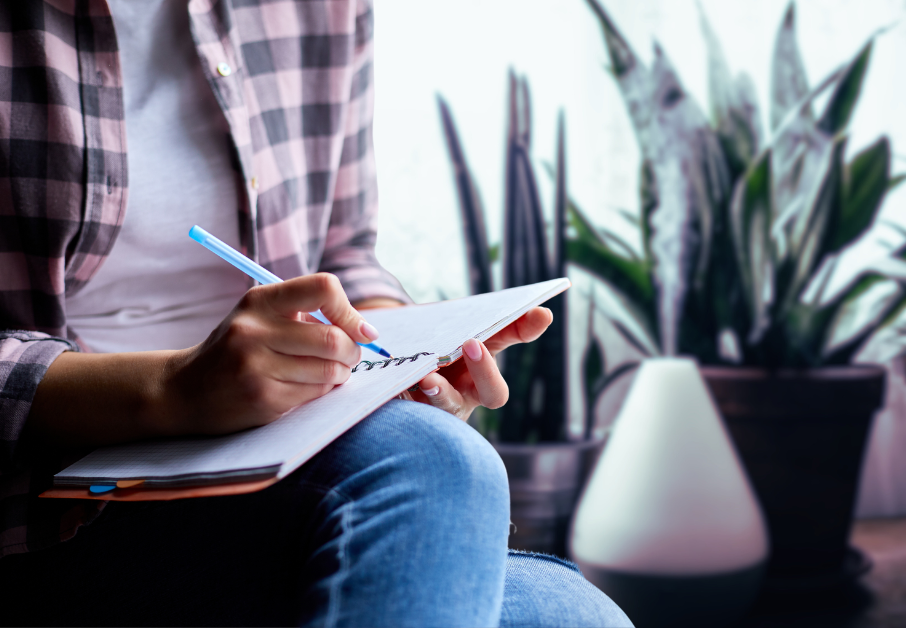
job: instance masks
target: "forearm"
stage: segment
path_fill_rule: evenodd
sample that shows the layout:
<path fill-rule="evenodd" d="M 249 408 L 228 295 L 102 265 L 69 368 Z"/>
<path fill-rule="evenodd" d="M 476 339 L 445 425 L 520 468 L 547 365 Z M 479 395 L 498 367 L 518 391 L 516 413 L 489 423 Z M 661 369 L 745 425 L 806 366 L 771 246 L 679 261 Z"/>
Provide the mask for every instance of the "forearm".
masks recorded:
<path fill-rule="evenodd" d="M 361 352 L 355 343 L 365 343 L 376 339 L 365 333 L 361 316 L 351 308 L 335 276 L 318 274 L 251 289 L 205 342 L 186 350 L 103 354 L 64 353 L 51 363 L 37 388 L 24 429 L 28 439 L 43 444 L 68 447 L 119 443 L 166 435 L 225 434 L 269 423 L 291 408 L 318 397 L 346 381 Z M 312 320 L 300 324 L 297 313 L 320 309 L 335 323 L 330 327 Z M 363 307 L 385 307 L 401 304 L 395 299 L 376 298 L 357 303 Z"/>
<path fill-rule="evenodd" d="M 173 433 L 177 421 L 164 389 L 168 361 L 176 351 L 154 351 L 134 353 L 93 354 L 69 352 L 62 354 L 51 364 L 36 391 L 25 429 L 28 438 L 40 443 L 62 447 L 93 446 L 126 442 Z"/>

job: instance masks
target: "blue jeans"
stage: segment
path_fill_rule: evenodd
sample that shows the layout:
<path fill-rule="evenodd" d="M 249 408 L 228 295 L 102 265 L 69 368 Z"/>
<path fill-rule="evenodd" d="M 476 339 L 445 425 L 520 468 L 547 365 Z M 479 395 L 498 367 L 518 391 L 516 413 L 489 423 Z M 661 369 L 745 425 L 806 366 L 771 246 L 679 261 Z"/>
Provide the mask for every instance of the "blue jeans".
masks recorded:
<path fill-rule="evenodd" d="M 586 581 L 572 564 L 553 557 L 506 551 L 509 522 L 507 479 L 502 463 L 493 448 L 469 426 L 441 411 L 414 402 L 392 401 L 371 415 L 290 476 L 264 491 L 246 495 L 161 502 L 111 503 L 101 517 L 72 540 L 50 549 L 0 560 L 1 618 L 10 624 L 107 625 L 504 626 L 632 626 L 629 620 L 611 600 Z"/>

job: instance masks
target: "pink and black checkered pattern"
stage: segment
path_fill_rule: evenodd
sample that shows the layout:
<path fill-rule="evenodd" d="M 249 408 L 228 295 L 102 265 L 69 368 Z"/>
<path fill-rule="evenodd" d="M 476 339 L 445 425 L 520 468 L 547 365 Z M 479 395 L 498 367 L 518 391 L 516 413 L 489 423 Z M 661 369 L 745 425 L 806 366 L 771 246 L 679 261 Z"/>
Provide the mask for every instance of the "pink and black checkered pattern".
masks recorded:
<path fill-rule="evenodd" d="M 64 350 L 77 350 L 78 340 L 66 324 L 65 299 L 90 281 L 113 247 L 127 207 L 128 171 L 121 74 L 115 30 L 106 0 L 32 0 L 0 3 L 0 556 L 48 546 L 74 535 L 77 528 L 95 517 L 104 503 L 37 499 L 60 463 L 28 448 L 20 438 L 37 385 L 54 359 Z M 240 231 L 245 251 L 282 278 L 322 271 L 336 273 L 352 301 L 381 296 L 409 301 L 400 285 L 375 259 L 377 203 L 372 132 L 373 102 L 372 0 L 188 0 L 193 35 L 203 69 L 231 130 L 241 204 Z M 232 72 L 217 72 L 223 62 Z"/>

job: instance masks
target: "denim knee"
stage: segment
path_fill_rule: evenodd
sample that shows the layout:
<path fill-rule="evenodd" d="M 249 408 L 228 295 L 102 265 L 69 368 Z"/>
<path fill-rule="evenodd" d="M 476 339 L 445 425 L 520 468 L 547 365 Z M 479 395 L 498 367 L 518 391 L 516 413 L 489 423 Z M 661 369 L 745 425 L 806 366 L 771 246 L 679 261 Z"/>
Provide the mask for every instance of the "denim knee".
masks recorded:
<path fill-rule="evenodd" d="M 394 400 L 383 406 L 360 424 L 361 430 L 357 437 L 366 441 L 369 449 L 382 458 L 375 463 L 398 476 L 397 481 L 405 481 L 431 495 L 432 499 L 455 500 L 465 507 L 481 506 L 490 517 L 495 512 L 507 527 L 509 519 L 509 497 L 506 471 L 498 454 L 485 438 L 464 422 L 445 412 L 424 404 L 408 401 Z"/>
<path fill-rule="evenodd" d="M 523 626 L 551 627 L 560 626 L 619 628 L 632 628 L 632 622 L 613 601 L 584 578 L 578 568 L 570 562 L 554 556 L 511 550 L 507 562 L 504 600 L 500 623 L 503 628 Z"/>

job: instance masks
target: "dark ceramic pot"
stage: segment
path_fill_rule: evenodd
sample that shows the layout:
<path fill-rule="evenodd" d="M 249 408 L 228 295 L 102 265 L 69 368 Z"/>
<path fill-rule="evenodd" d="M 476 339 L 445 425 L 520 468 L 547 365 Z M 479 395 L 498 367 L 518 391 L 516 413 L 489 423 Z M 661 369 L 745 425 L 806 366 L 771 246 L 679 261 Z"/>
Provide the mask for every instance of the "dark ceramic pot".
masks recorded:
<path fill-rule="evenodd" d="M 509 480 L 512 524 L 509 542 L 510 548 L 566 556 L 566 541 L 570 523 L 578 498 L 600 454 L 606 439 L 596 441 L 526 444 L 498 443 L 494 445 L 505 465 Z"/>
<path fill-rule="evenodd" d="M 750 368 L 703 367 L 701 371 L 721 412 L 765 513 L 771 544 L 766 584 L 800 579 L 820 581 L 823 575 L 832 574 L 844 568 L 868 431 L 873 417 L 884 398 L 885 372 L 881 367 L 867 365 L 801 370 L 769 370 Z"/>

